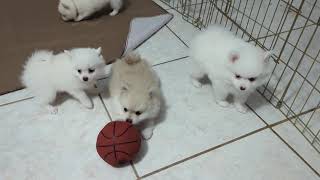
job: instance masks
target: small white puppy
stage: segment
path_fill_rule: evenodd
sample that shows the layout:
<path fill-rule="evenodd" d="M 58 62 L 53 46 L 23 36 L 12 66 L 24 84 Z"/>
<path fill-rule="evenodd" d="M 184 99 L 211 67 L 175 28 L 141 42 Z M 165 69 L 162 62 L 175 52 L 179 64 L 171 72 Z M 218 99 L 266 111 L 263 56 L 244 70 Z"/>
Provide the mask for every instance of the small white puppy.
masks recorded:
<path fill-rule="evenodd" d="M 67 21 L 71 20 L 76 21 L 80 21 L 90 16 L 106 7 L 108 4 L 112 9 L 113 11 L 108 15 L 113 16 L 114 16 L 118 14 L 119 10 L 122 8 L 123 4 L 123 0 L 60 0 L 59 2 L 58 9 L 59 13 L 60 13 L 63 20 Z"/>
<path fill-rule="evenodd" d="M 37 98 L 40 105 L 46 105 L 52 113 L 57 113 L 57 108 L 52 106 L 51 103 L 55 100 L 57 92 L 66 92 L 68 93 L 77 99 L 87 108 L 93 108 L 93 104 L 89 97 L 86 94 L 85 90 L 93 88 L 98 77 L 103 73 L 103 69 L 105 65 L 104 60 L 101 54 L 101 48 L 96 49 L 90 48 L 76 48 L 69 51 L 65 50 L 64 52 L 54 55 L 52 51 L 42 50 L 34 52 L 28 59 L 25 65 L 21 78 L 23 85 L 34 94 L 35 98 Z"/>
<path fill-rule="evenodd" d="M 110 93 L 113 103 L 113 108 L 119 118 L 139 125 L 144 124 L 145 128 L 142 129 L 142 134 L 145 139 L 150 139 L 153 133 L 155 123 L 155 119 L 159 116 L 160 110 L 162 103 L 162 95 L 160 87 L 160 80 L 149 64 L 137 54 L 133 53 L 129 53 L 129 54 L 115 62 L 112 67 L 112 73 L 110 82 L 109 87 Z"/>
<path fill-rule="evenodd" d="M 225 108 L 229 103 L 226 99 L 228 95 L 233 95 L 234 99 L 234 104 L 237 110 L 243 113 L 247 111 L 245 104 L 249 95 L 259 86 L 263 85 L 267 80 L 270 75 L 270 63 L 269 58 L 272 54 L 256 47 L 235 36 L 235 35 L 221 27 L 217 26 L 213 26 L 202 32 L 195 38 L 191 44 L 190 52 L 191 58 L 198 63 L 200 68 L 192 74 L 193 83 L 196 87 L 200 87 L 201 84 L 198 80 L 202 78 L 206 74 L 211 81 L 214 91 L 215 98 L 217 103 Z"/>

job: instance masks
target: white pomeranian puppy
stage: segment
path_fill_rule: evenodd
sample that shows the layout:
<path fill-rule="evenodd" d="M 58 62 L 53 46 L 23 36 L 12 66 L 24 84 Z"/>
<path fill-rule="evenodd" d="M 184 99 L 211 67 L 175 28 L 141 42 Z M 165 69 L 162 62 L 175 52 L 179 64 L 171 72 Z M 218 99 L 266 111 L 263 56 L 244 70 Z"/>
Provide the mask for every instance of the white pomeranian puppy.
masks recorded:
<path fill-rule="evenodd" d="M 237 37 L 235 35 L 221 27 L 217 26 L 213 26 L 202 32 L 191 42 L 190 55 L 194 61 L 196 61 L 199 65 L 199 69 L 191 74 L 193 84 L 197 87 L 201 86 L 199 80 L 206 74 L 212 83 L 217 104 L 225 107 L 229 106 L 229 102 L 226 99 L 228 95 L 232 95 L 234 98 L 234 104 L 237 110 L 243 113 L 248 112 L 245 103 L 249 95 L 259 86 L 263 85 L 267 80 L 270 75 L 270 63 L 269 58 L 272 54 L 268 51 L 265 51 L 252 45 Z"/>
<path fill-rule="evenodd" d="M 137 54 L 131 52 L 121 59 L 118 60 L 113 64 L 111 78 L 109 86 L 110 93 L 113 105 L 112 107 L 116 113 L 117 118 L 125 120 L 134 124 L 140 125 L 143 124 L 142 134 L 145 139 L 150 139 L 152 135 L 156 119 L 159 115 L 162 103 L 162 95 L 160 87 L 160 80 L 149 64 Z"/>
<path fill-rule="evenodd" d="M 122 8 L 123 4 L 123 0 L 60 0 L 59 2 L 58 9 L 59 13 L 60 13 L 63 20 L 67 21 L 71 20 L 76 21 L 80 21 L 90 16 L 106 7 L 108 4 L 112 9 L 113 11 L 108 15 L 113 16 L 114 16 L 118 14 L 119 10 Z"/>
<path fill-rule="evenodd" d="M 57 113 L 57 108 L 52 106 L 51 104 L 55 99 L 57 92 L 67 92 L 82 103 L 87 108 L 93 108 L 93 103 L 87 95 L 85 91 L 86 90 L 94 88 L 97 78 L 103 74 L 105 65 L 104 60 L 101 54 L 101 48 L 96 49 L 90 48 L 76 48 L 69 51 L 65 50 L 64 52 L 54 55 L 53 52 L 45 50 L 35 51 L 28 59 L 25 65 L 21 78 L 23 85 L 34 94 L 35 98 L 37 98 L 40 105 L 46 105 L 52 113 Z"/>

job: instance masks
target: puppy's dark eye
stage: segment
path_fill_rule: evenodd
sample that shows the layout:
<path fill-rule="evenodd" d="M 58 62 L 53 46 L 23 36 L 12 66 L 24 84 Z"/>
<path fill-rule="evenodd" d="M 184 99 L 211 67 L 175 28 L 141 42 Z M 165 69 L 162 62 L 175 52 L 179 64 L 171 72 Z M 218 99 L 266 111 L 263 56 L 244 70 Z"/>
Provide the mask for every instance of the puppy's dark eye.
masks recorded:
<path fill-rule="evenodd" d="M 125 113 L 126 112 L 129 110 L 126 108 L 123 109 Z"/>
<path fill-rule="evenodd" d="M 140 111 L 136 111 L 135 115 L 136 114 L 138 116 L 142 114 Z"/>
<path fill-rule="evenodd" d="M 241 78 L 241 76 L 237 74 L 235 74 L 235 76 L 237 79 Z"/>
<path fill-rule="evenodd" d="M 93 73 L 95 70 L 96 69 L 92 69 L 90 68 L 88 69 L 89 73 Z"/>
<path fill-rule="evenodd" d="M 81 69 L 78 69 L 77 71 L 80 75 L 82 73 Z"/>
<path fill-rule="evenodd" d="M 253 77 L 248 79 L 251 83 L 252 82 L 256 80 L 257 79 Z"/>

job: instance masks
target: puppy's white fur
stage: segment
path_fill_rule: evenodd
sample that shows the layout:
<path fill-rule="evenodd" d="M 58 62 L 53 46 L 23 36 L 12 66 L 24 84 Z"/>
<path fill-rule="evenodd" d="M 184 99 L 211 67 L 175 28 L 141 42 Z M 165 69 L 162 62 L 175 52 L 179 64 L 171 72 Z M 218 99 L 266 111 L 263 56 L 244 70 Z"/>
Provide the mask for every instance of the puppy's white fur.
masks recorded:
<path fill-rule="evenodd" d="M 123 5 L 123 0 L 59 0 L 58 10 L 61 15 L 62 19 L 66 21 L 72 20 L 76 21 L 80 21 L 90 16 L 96 12 L 101 10 L 108 5 L 112 8 L 113 11 L 108 15 L 113 16 L 117 14 L 122 7 Z"/>
<path fill-rule="evenodd" d="M 38 100 L 41 105 L 47 105 L 53 113 L 57 113 L 57 108 L 50 105 L 55 99 L 57 92 L 66 92 L 78 99 L 85 107 L 92 108 L 93 104 L 84 91 L 93 87 L 98 77 L 103 73 L 104 61 L 101 52 L 101 48 L 96 49 L 88 48 L 77 48 L 69 51 L 65 51 L 61 53 L 54 55 L 53 52 L 45 50 L 35 51 L 28 59 L 24 67 L 24 70 L 21 77 L 22 82 L 26 88 L 32 92 Z"/>
<path fill-rule="evenodd" d="M 270 52 L 266 52 L 236 37 L 230 32 L 221 27 L 215 25 L 202 32 L 191 42 L 190 55 L 199 65 L 199 69 L 192 73 L 193 84 L 197 87 L 202 86 L 198 80 L 205 75 L 211 80 L 217 104 L 225 107 L 229 105 L 226 99 L 228 95 L 234 95 L 234 104 L 238 111 L 244 113 L 248 110 L 244 104 L 247 100 L 248 96 L 259 86 L 265 83 L 270 75 L 270 63 L 269 58 L 272 54 Z"/>
<path fill-rule="evenodd" d="M 112 98 L 114 111 L 117 113 L 117 118 L 132 121 L 133 124 L 144 124 L 146 127 L 142 130 L 142 134 L 145 139 L 148 139 L 152 136 L 155 123 L 155 120 L 159 115 L 160 110 L 162 102 L 162 96 L 160 86 L 160 81 L 158 77 L 149 64 L 137 54 L 134 53 L 130 53 L 123 58 L 118 60 L 113 64 L 112 69 L 112 73 L 110 82 L 109 86 L 110 90 L 110 94 Z"/>

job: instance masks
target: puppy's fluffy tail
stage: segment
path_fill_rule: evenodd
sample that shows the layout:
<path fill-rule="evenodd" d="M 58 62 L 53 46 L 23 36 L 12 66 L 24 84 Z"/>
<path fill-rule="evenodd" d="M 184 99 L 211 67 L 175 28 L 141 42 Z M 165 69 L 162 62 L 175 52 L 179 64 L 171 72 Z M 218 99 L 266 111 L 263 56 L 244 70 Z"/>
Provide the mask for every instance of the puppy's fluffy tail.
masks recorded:
<path fill-rule="evenodd" d="M 46 73 L 45 70 L 54 55 L 53 56 L 53 52 L 45 50 L 38 50 L 40 51 L 35 51 L 27 60 L 24 66 L 24 69 L 22 73 L 21 80 L 23 85 L 27 87 L 33 87 L 38 80 L 43 79 L 44 74 L 42 73 Z"/>
<path fill-rule="evenodd" d="M 137 53 L 131 52 L 127 54 L 123 57 L 123 61 L 127 63 L 128 65 L 132 65 L 137 63 L 141 61 L 141 58 L 139 54 Z"/>

